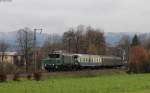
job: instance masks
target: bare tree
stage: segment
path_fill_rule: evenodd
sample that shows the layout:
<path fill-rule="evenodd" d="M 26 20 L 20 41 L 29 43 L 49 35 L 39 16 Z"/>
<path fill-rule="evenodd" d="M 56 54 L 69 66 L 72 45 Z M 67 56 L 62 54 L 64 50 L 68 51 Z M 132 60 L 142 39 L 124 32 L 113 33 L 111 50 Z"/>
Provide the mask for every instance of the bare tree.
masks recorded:
<path fill-rule="evenodd" d="M 97 29 L 95 29 L 91 27 L 87 27 L 87 30 L 86 28 L 85 30 L 83 25 L 80 25 L 76 28 L 72 28 L 68 30 L 68 31 L 64 33 L 63 38 L 63 39 L 65 50 L 67 50 L 67 52 L 76 53 L 84 53 L 99 54 L 104 54 L 105 52 L 105 40 L 104 33 Z"/>
<path fill-rule="evenodd" d="M 141 44 L 142 46 L 148 50 L 146 51 L 150 51 L 150 44 L 149 40 L 150 42 L 150 38 L 149 34 L 142 34 L 138 36 L 140 37 L 139 38 L 141 42 Z"/>
<path fill-rule="evenodd" d="M 48 53 L 53 51 L 52 43 L 52 39 L 51 35 L 49 35 L 46 40 L 45 40 L 43 45 L 42 46 L 43 56 L 46 57 Z"/>
<path fill-rule="evenodd" d="M 89 26 L 88 28 L 87 26 L 86 33 L 87 47 L 87 52 L 89 48 L 91 52 L 92 51 L 91 48 L 92 50 L 91 46 L 95 48 L 93 48 L 93 53 L 96 54 L 105 54 L 106 43 L 105 40 L 104 34 L 101 30 L 97 29 L 95 29 Z"/>
<path fill-rule="evenodd" d="M 0 43 L 0 52 L 2 53 L 1 56 L 1 60 L 3 63 L 5 53 L 8 48 L 9 48 L 9 44 L 7 43 L 3 40 L 1 40 Z"/>
<path fill-rule="evenodd" d="M 75 37 L 75 30 L 72 28 L 71 27 L 68 31 L 63 34 L 63 42 L 64 48 L 67 52 L 71 53 L 74 52 L 75 48 L 75 40 L 76 42 Z"/>
<path fill-rule="evenodd" d="M 82 39 L 83 35 L 84 27 L 83 25 L 79 25 L 77 28 L 77 31 L 75 33 L 75 47 L 76 45 L 75 50 L 76 53 L 81 53 L 80 48 L 81 50 L 82 45 L 82 41 L 83 37 Z"/>
<path fill-rule="evenodd" d="M 122 50 L 122 54 L 124 54 L 122 56 L 124 61 L 129 61 L 130 49 L 130 37 L 128 35 L 124 35 L 119 42 L 119 46 L 120 46 Z M 116 52 L 117 52 L 117 51 L 116 50 Z"/>
<path fill-rule="evenodd" d="M 43 45 L 42 49 L 44 53 L 44 56 L 47 56 L 47 54 L 52 52 L 56 50 L 62 50 L 62 37 L 59 35 L 55 34 L 52 34 L 48 35 L 48 36 Z"/>
<path fill-rule="evenodd" d="M 1 61 L 2 65 L 1 63 L 2 67 L 2 69 L 1 67 L 2 72 L 4 72 L 4 68 L 3 63 L 4 65 L 4 59 L 5 53 L 9 47 L 10 47 L 8 43 L 7 43 L 3 40 L 0 41 L 0 47 L 1 57 Z"/>
<path fill-rule="evenodd" d="M 32 30 L 28 28 L 26 28 L 18 30 L 17 37 L 17 42 L 21 53 L 22 52 L 24 55 L 25 62 L 26 68 L 26 72 L 30 71 L 29 70 L 29 66 L 32 64 L 28 62 L 31 60 L 32 60 L 33 51 L 32 47 L 33 49 L 33 42 L 34 44 L 33 39 L 33 31 Z"/>

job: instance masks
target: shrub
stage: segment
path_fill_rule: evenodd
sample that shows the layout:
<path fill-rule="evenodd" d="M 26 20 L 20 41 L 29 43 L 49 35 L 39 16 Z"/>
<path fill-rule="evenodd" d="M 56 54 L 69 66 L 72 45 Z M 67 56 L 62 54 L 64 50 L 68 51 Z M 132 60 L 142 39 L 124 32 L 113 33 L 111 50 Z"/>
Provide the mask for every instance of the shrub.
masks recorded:
<path fill-rule="evenodd" d="M 0 73 L 11 74 L 19 72 L 19 71 L 18 67 L 12 64 L 6 63 L 0 63 Z"/>
<path fill-rule="evenodd" d="M 41 80 L 42 74 L 39 72 L 34 72 L 33 75 L 34 79 L 38 81 Z"/>
<path fill-rule="evenodd" d="M 142 73 L 149 72 L 147 71 L 149 67 L 149 62 L 148 61 L 149 57 L 148 59 L 148 54 L 144 48 L 140 46 L 135 46 L 131 48 L 131 52 L 129 66 L 129 72 L 132 73 L 132 72 L 135 73 Z"/>
<path fill-rule="evenodd" d="M 15 73 L 13 79 L 15 81 L 20 81 L 20 74 L 19 73 Z"/>
<path fill-rule="evenodd" d="M 32 79 L 32 75 L 30 74 L 28 74 L 27 77 L 28 80 L 31 80 Z"/>
<path fill-rule="evenodd" d="M 3 82 L 7 81 L 7 75 L 5 73 L 1 73 L 0 76 L 0 82 Z"/>

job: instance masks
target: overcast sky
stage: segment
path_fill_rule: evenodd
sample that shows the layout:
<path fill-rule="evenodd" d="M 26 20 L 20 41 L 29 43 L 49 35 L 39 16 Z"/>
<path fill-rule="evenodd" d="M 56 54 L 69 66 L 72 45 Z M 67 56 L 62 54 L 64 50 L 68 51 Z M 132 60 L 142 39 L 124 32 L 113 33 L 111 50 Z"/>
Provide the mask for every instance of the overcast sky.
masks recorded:
<path fill-rule="evenodd" d="M 35 28 L 43 28 L 44 32 L 53 33 L 62 33 L 71 27 L 75 27 L 80 24 L 86 25 L 86 26 L 90 25 L 96 28 L 98 28 L 102 29 L 106 32 L 149 32 L 150 30 L 150 0 L 12 0 L 12 2 L 1 2 L 4 0 L 0 0 L 0 32 L 5 31 L 9 32 L 10 31 L 14 31 L 20 28 L 26 27 Z"/>

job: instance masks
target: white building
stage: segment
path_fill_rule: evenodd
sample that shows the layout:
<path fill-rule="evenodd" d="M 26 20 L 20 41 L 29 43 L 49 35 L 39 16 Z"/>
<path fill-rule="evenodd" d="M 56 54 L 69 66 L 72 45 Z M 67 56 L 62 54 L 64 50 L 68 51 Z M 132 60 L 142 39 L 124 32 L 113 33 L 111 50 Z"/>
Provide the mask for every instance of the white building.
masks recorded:
<path fill-rule="evenodd" d="M 3 52 L 5 53 L 1 52 L 0 53 L 0 62 L 2 62 L 2 59 L 4 63 L 7 63 L 19 65 L 24 65 L 24 59 L 23 54 L 20 54 L 16 52 Z"/>

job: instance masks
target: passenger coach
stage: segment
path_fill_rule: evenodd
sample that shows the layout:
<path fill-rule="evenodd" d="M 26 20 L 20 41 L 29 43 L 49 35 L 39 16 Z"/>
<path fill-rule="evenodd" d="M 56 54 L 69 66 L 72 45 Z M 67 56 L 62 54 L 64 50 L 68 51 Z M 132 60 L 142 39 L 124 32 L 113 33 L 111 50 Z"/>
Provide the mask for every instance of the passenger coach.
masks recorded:
<path fill-rule="evenodd" d="M 76 54 L 72 56 L 78 56 L 76 58 L 78 59 L 76 59 L 80 66 L 111 66 L 109 67 L 114 66 L 121 66 L 122 64 L 122 59 L 119 57 L 109 56 L 95 55 L 80 54 Z"/>

